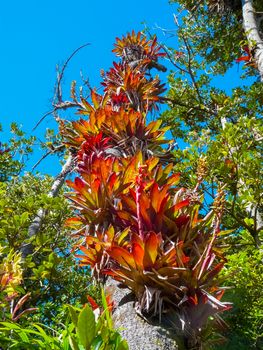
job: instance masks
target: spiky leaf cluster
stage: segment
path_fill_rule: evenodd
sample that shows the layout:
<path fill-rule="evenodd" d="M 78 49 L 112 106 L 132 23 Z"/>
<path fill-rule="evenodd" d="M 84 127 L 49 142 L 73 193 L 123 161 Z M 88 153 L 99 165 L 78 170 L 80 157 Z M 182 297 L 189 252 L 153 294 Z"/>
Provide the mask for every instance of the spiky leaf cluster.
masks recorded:
<path fill-rule="evenodd" d="M 75 150 L 78 176 L 72 181 L 68 181 L 68 186 L 74 190 L 67 195 L 72 202 L 77 214 L 66 222 L 71 227 L 76 238 L 75 250 L 81 264 L 90 266 L 96 279 L 103 280 L 107 275 L 122 283 L 132 290 L 136 296 L 138 309 L 141 313 L 158 315 L 161 319 L 164 313 L 178 313 L 180 321 L 194 329 L 198 329 L 206 322 L 208 317 L 228 308 L 227 304 L 220 301 L 223 291 L 218 285 L 218 274 L 224 264 L 222 253 L 216 245 L 222 211 L 220 207 L 216 207 L 204 218 L 199 215 L 200 197 L 197 184 L 194 189 L 177 188 L 180 174 L 173 172 L 173 163 L 169 163 L 169 151 L 163 148 L 163 144 L 168 143 L 164 138 L 165 130 L 159 121 L 147 122 L 147 112 L 156 107 L 164 88 L 156 88 L 153 99 L 152 88 L 156 79 L 147 78 L 145 67 L 150 67 L 161 56 L 155 39 L 149 41 L 141 34 L 132 33 L 118 40 L 114 50 L 121 58 L 121 63 L 115 65 L 104 77 L 105 95 L 101 96 L 92 91 L 91 103 L 82 99 L 79 113 L 87 118 L 68 124 L 61 125 L 61 129 L 66 145 Z M 127 83 L 126 72 L 134 79 L 141 82 L 132 86 Z M 127 54 L 128 50 L 134 50 L 134 55 Z M 116 96 L 118 96 L 118 108 L 116 108 Z M 134 100 L 129 94 L 132 89 Z M 119 74 L 124 68 L 125 74 Z"/>

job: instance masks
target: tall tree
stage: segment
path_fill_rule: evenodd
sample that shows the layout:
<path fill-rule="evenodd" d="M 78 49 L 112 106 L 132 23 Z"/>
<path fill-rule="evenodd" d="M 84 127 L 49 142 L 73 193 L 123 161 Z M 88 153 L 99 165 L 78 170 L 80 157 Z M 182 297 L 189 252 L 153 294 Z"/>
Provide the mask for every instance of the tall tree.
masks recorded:
<path fill-rule="evenodd" d="M 260 62 L 256 57 L 260 52 L 260 48 L 251 37 L 252 32 L 243 25 L 247 19 L 246 5 L 252 2 L 204 1 L 195 2 L 189 1 L 176 1 L 182 6 L 175 17 L 175 29 L 165 33 L 179 40 L 176 49 L 165 48 L 175 71 L 169 77 L 170 88 L 166 100 L 170 107 L 162 116 L 166 124 L 172 127 L 171 131 L 174 137 L 181 137 L 189 145 L 184 149 L 178 149 L 174 154 L 178 161 L 174 169 L 182 172 L 186 187 L 196 181 L 196 169 L 201 159 L 205 163 L 206 175 L 202 187 L 206 195 L 203 210 L 208 210 L 216 188 L 223 186 L 226 196 L 225 211 L 223 225 L 229 232 L 222 241 L 222 246 L 227 248 L 229 262 L 224 273 L 231 272 L 227 285 L 234 285 L 236 289 L 227 293 L 234 302 L 233 311 L 229 320 L 232 330 L 229 348 L 254 346 L 259 348 L 262 344 L 262 331 L 260 327 L 262 320 L 259 310 L 262 304 L 261 293 L 256 293 L 260 288 L 262 269 L 258 262 L 262 257 L 263 222 L 262 193 L 262 88 Z M 217 88 L 218 75 L 224 75 L 225 87 L 230 77 L 242 75 L 246 86 L 237 86 L 231 90 Z M 258 20 L 253 32 L 262 37 L 260 16 L 263 4 L 259 1 L 254 1 L 253 17 Z M 244 285 L 244 277 L 253 280 L 254 289 Z M 229 70 L 234 64 L 237 68 L 237 73 Z"/>

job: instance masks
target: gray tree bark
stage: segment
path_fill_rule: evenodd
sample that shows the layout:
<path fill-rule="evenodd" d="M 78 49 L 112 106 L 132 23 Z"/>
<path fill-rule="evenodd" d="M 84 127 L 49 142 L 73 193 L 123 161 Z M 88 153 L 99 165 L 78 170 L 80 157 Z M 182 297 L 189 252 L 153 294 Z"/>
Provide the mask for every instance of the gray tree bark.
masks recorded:
<path fill-rule="evenodd" d="M 122 336 L 127 342 L 129 346 L 129 350 L 179 350 L 178 341 L 175 336 L 175 329 L 173 333 L 163 326 L 156 323 L 149 323 L 135 312 L 135 300 L 134 296 L 129 289 L 120 288 L 116 281 L 111 280 L 106 284 L 113 289 L 113 300 L 115 303 L 116 308 L 113 314 L 114 327 L 117 328 Z"/>
<path fill-rule="evenodd" d="M 263 82 L 263 39 L 260 35 L 260 32 L 256 18 L 256 12 L 253 6 L 253 0 L 242 0 L 243 23 L 243 25 L 248 41 L 251 50 L 252 48 L 254 53 L 254 58 L 259 72 L 261 81 Z"/>
<path fill-rule="evenodd" d="M 67 160 L 62 168 L 61 172 L 57 175 L 50 190 L 48 194 L 49 197 L 53 198 L 57 196 L 59 192 L 59 191 L 64 183 L 67 175 L 72 171 L 74 160 L 71 154 L 70 154 Z M 30 225 L 28 229 L 28 238 L 31 238 L 36 236 L 40 229 L 44 219 L 46 212 L 43 208 L 40 208 L 37 213 L 37 214 Z M 32 243 L 26 243 L 22 245 L 20 250 L 21 252 L 22 259 L 24 259 L 30 254 L 33 252 L 33 247 Z"/>

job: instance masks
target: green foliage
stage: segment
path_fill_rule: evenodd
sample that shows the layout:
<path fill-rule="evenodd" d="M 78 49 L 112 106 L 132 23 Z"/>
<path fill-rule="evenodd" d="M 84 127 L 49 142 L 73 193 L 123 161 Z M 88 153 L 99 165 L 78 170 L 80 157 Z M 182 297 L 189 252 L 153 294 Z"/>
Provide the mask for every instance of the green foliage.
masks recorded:
<path fill-rule="evenodd" d="M 262 126 L 263 84 L 255 81 L 257 70 L 248 64 L 243 65 L 243 77 L 247 86 L 238 86 L 230 93 L 218 88 L 215 78 L 218 74 L 224 74 L 225 86 L 235 73 L 232 69 L 230 79 L 228 70 L 242 54 L 242 50 L 247 43 L 242 27 L 241 2 L 208 0 L 199 2 L 178 0 L 182 10 L 176 19 L 176 28 L 173 35 L 178 37 L 179 46 L 175 49 L 167 48 L 170 59 L 175 68 L 168 78 L 170 87 L 167 96 L 167 100 L 170 107 L 162 116 L 165 125 L 170 126 L 174 137 L 183 139 L 186 143 L 186 148 L 173 151 L 176 160 L 175 171 L 181 172 L 184 187 L 192 187 L 199 177 L 204 178 L 201 187 L 205 194 L 202 208 L 204 215 L 209 211 L 217 189 L 221 186 L 225 193 L 224 213 L 222 223 L 224 230 L 220 235 L 219 246 L 226 248 L 227 263 L 221 274 L 226 286 L 233 286 L 226 294 L 226 298 L 234 303 L 232 311 L 223 316 L 229 324 L 229 331 L 224 334 L 229 340 L 225 345 L 221 345 L 219 349 L 250 348 L 262 348 L 262 277 L 263 210 L 262 195 L 263 191 L 262 174 L 262 147 L 263 131 Z M 254 1 L 254 6 L 262 6 L 260 2 Z M 241 75 L 240 66 L 236 74 Z"/>
<path fill-rule="evenodd" d="M 255 250 L 250 246 L 246 249 L 242 248 L 242 249 L 234 253 L 230 253 L 228 256 L 227 268 L 225 272 L 230 289 L 227 293 L 227 297 L 233 302 L 233 309 L 227 316 L 226 321 L 232 326 L 226 334 L 229 340 L 225 349 L 261 349 L 263 345 L 263 296 L 262 292 L 263 278 L 263 267 L 262 263 L 263 255 L 262 251 Z"/>
<path fill-rule="evenodd" d="M 0 142 L 0 182 L 5 182 L 9 180 L 13 176 L 18 176 L 25 167 L 25 163 L 28 157 L 33 151 L 32 147 L 36 138 L 32 136 L 28 138 L 25 137 L 25 133 L 18 127 L 16 123 L 11 123 L 11 132 L 13 136 L 6 142 Z M 2 132 L 1 124 L 0 126 L 0 132 Z"/>
<path fill-rule="evenodd" d="M 11 176 L 13 172 L 12 168 L 7 170 L 4 165 L 1 169 L 4 174 L 4 179 L 0 183 L 0 244 L 2 248 L 2 259 L 7 259 L 10 254 L 16 254 L 20 251 L 22 244 L 31 243 L 33 248 L 33 253 L 20 263 L 22 277 L 16 286 L 13 298 L 4 302 L 5 306 L 11 303 L 17 304 L 24 295 L 30 294 L 22 309 L 38 307 L 38 311 L 27 315 L 27 320 L 31 318 L 37 322 L 43 322 L 47 325 L 54 325 L 63 314 L 62 309 L 64 304 L 84 300 L 90 283 L 89 275 L 77 266 L 75 260 L 69 252 L 69 247 L 71 240 L 64 225 L 64 221 L 70 214 L 70 210 L 64 196 L 60 195 L 56 198 L 52 198 L 47 195 L 52 185 L 53 179 L 48 176 L 33 175 L 27 172 L 24 176 Z M 28 229 L 41 207 L 46 213 L 42 223 L 41 228 L 36 237 L 28 238 Z M 8 306 L 1 316 L 2 320 L 11 319 L 11 315 Z M 26 140 L 21 139 L 16 147 L 24 150 L 28 145 Z M 15 165 L 16 172 L 22 170 L 23 162 L 17 168 L 11 157 L 8 161 Z M 15 148 L 13 141 L 9 141 L 8 145 Z M 23 316 L 21 322 L 27 321 Z M 1 299 L 6 297 L 1 294 Z"/>
<path fill-rule="evenodd" d="M 231 1 L 224 1 L 202 0 L 198 2 L 191 0 L 172 0 L 171 3 L 177 3 L 181 5 L 185 15 L 189 11 L 190 15 L 184 17 L 184 23 L 180 29 L 179 33 L 179 40 L 184 35 L 192 40 L 194 45 L 191 48 L 201 56 L 205 58 L 205 60 L 212 68 L 212 74 L 224 74 L 233 64 L 234 60 L 240 56 L 241 48 L 245 38 L 242 29 L 242 23 L 240 20 L 242 16 L 241 9 L 241 2 L 233 0 Z M 237 7 L 231 7 L 231 3 L 240 3 Z M 229 7 L 225 4 L 228 3 Z"/>
<path fill-rule="evenodd" d="M 112 321 L 107 307 L 100 313 L 93 311 L 89 305 L 86 305 L 81 309 L 68 305 L 67 307 L 67 319 L 65 324 L 62 324 L 63 328 L 56 330 L 37 323 L 32 324 L 27 327 L 21 326 L 13 322 L 0 322 L 0 337 L 2 349 L 7 350 L 12 349 L 17 350 L 46 349 L 55 350 L 128 350 L 127 343 L 123 340 L 118 332 L 112 328 Z M 103 297 L 103 302 L 106 302 L 105 297 Z"/>
<path fill-rule="evenodd" d="M 262 190 L 263 186 L 262 179 L 262 147 L 261 136 L 263 131 L 261 121 L 255 117 L 246 117 L 241 117 L 234 123 L 226 123 L 225 128 L 219 133 L 213 137 L 210 129 L 203 129 L 199 132 L 195 131 L 188 133 L 186 140 L 190 146 L 182 150 L 178 150 L 174 152 L 175 157 L 182 160 L 175 165 L 175 170 L 182 173 L 183 180 L 186 186 L 193 186 L 197 179 L 197 171 L 200 161 L 204 158 L 205 166 L 204 182 L 202 186 L 206 194 L 205 200 L 206 203 L 205 210 L 209 210 L 210 203 L 215 198 L 215 191 L 219 184 L 224 185 L 224 190 L 226 194 L 226 204 L 225 209 L 224 224 L 227 229 L 232 229 L 239 230 L 243 227 L 250 233 L 252 240 L 257 246 L 258 240 L 262 240 L 262 236 L 261 227 L 255 225 L 257 221 L 254 217 L 248 217 L 247 207 L 251 202 L 256 204 L 258 208 L 262 208 Z"/>

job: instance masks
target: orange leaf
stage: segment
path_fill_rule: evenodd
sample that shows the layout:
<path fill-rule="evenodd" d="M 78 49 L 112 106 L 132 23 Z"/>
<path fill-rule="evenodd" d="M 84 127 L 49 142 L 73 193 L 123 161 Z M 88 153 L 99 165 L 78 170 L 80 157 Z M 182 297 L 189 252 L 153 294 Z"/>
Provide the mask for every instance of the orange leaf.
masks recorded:
<path fill-rule="evenodd" d="M 79 226 L 83 225 L 83 223 L 81 219 L 77 217 L 70 217 L 72 218 L 68 218 L 65 222 L 65 226 L 72 227 L 74 228 L 75 226 Z"/>
<path fill-rule="evenodd" d="M 138 268 L 143 268 L 144 254 L 144 250 L 141 245 L 136 242 L 132 244 L 132 253 L 136 264 Z"/>
<path fill-rule="evenodd" d="M 108 250 L 109 255 L 118 262 L 121 266 L 130 267 L 136 269 L 136 265 L 132 254 L 130 253 L 125 249 L 121 247 L 113 247 L 109 252 Z"/>
<path fill-rule="evenodd" d="M 146 268 L 151 266 L 155 263 L 158 253 L 158 249 L 160 242 L 156 233 L 152 231 L 147 234 L 145 241 L 145 248 L 144 261 L 143 261 L 145 269 Z"/>
<path fill-rule="evenodd" d="M 189 199 L 185 199 L 187 200 L 184 200 L 174 205 L 172 208 L 174 211 L 177 211 L 182 208 L 189 205 L 190 204 L 190 200 Z"/>

